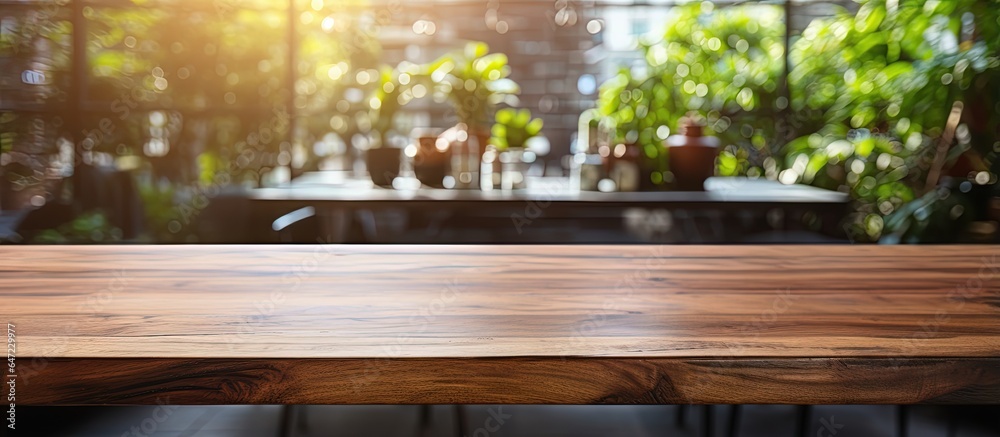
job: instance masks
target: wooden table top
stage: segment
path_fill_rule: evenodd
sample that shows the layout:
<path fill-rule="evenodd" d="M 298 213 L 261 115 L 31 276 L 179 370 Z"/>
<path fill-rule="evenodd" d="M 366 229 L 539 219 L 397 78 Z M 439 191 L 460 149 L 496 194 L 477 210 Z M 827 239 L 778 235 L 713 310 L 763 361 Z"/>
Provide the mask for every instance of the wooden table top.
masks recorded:
<path fill-rule="evenodd" d="M 332 202 L 349 204 L 386 203 L 397 207 L 402 204 L 455 202 L 496 204 L 508 202 L 545 202 L 609 205 L 680 204 L 750 204 L 773 205 L 801 204 L 818 205 L 844 205 L 850 200 L 847 194 L 804 185 L 786 185 L 775 181 L 732 177 L 714 177 L 705 182 L 706 191 L 696 192 L 667 191 L 663 192 L 600 192 L 572 190 L 569 178 L 530 178 L 528 189 L 509 191 L 454 190 L 429 188 L 407 189 L 389 189 L 376 187 L 370 181 L 347 178 L 336 172 L 314 172 L 302 176 L 284 187 L 254 189 L 250 195 L 252 199 L 261 201 L 310 202 Z"/>
<path fill-rule="evenodd" d="M 317 245 L 313 246 L 29 246 L 0 248 L 0 316 L 17 329 L 18 399 L 24 404 L 141 404 L 168 401 L 180 404 L 544 403 L 1000 403 L 1000 246 L 359 246 Z"/>

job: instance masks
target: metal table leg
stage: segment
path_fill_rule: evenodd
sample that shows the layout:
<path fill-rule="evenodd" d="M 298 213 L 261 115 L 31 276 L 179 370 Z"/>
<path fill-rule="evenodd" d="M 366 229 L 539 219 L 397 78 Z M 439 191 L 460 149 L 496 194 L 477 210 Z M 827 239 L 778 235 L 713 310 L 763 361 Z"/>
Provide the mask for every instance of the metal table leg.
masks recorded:
<path fill-rule="evenodd" d="M 301 435 L 308 435 L 309 431 L 308 422 L 308 415 L 307 417 L 308 410 L 308 406 L 304 405 L 296 405 L 294 409 L 297 413 L 296 416 L 295 421 L 297 432 Z"/>
<path fill-rule="evenodd" d="M 738 436 L 742 412 L 742 405 L 733 405 L 732 407 L 728 425 L 727 436 L 730 437 L 736 437 Z"/>
<path fill-rule="evenodd" d="M 910 407 L 907 405 L 899 405 L 897 412 L 897 437 L 906 437 L 908 434 L 908 423 L 910 414 Z"/>
<path fill-rule="evenodd" d="M 702 437 L 714 437 L 714 413 L 712 405 L 704 405 L 703 408 L 703 416 Z"/>
<path fill-rule="evenodd" d="M 456 437 L 464 437 L 464 432 L 466 424 L 465 410 L 465 406 L 460 404 L 456 404 L 455 429 L 455 433 Z"/>
<path fill-rule="evenodd" d="M 417 437 L 430 437 L 432 429 L 431 424 L 431 407 L 428 405 L 419 405 L 418 418 Z"/>
<path fill-rule="evenodd" d="M 281 408 L 278 433 L 278 437 L 292 437 L 295 433 L 293 429 L 294 415 L 293 405 L 282 405 Z"/>
<path fill-rule="evenodd" d="M 957 416 L 958 410 L 957 408 L 948 408 L 947 413 L 947 426 L 946 437 L 956 437 L 958 432 L 959 425 L 959 421 Z"/>
<path fill-rule="evenodd" d="M 797 408 L 796 415 L 796 437 L 809 437 L 809 428 L 811 424 L 812 410 L 812 406 L 808 405 L 802 405 L 795 407 Z"/>

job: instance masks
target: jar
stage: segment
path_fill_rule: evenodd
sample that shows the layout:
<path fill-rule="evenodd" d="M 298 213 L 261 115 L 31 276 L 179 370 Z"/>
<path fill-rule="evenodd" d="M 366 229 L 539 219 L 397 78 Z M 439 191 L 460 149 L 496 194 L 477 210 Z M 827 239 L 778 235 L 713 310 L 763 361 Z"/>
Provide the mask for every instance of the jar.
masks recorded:
<path fill-rule="evenodd" d="M 669 157 L 669 167 L 674 177 L 676 189 L 683 191 L 705 191 L 704 184 L 709 177 L 715 176 L 716 160 L 719 151 L 720 141 L 717 137 L 704 135 L 704 126 L 692 117 L 686 117 L 681 124 L 682 134 L 670 136 L 666 141 Z"/>

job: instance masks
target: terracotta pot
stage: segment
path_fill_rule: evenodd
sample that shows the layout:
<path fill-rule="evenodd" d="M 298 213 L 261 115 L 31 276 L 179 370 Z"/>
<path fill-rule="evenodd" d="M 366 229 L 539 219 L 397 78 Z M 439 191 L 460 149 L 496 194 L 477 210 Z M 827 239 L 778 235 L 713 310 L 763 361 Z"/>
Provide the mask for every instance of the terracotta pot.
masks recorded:
<path fill-rule="evenodd" d="M 668 148 L 670 169 L 675 179 L 675 185 L 678 190 L 685 191 L 705 191 L 704 184 L 707 179 L 715 175 L 716 163 L 720 142 L 718 138 L 710 136 L 704 136 L 703 127 L 690 119 L 686 119 L 682 124 L 683 134 L 669 137 L 665 142 Z"/>

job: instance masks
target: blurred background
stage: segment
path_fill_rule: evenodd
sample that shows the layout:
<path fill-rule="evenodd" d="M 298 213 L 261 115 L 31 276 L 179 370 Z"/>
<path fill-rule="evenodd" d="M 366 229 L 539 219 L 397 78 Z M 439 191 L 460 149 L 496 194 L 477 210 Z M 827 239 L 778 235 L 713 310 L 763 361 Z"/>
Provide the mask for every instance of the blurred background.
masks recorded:
<path fill-rule="evenodd" d="M 0 0 L 0 243 L 21 244 L 266 243 L 996 243 L 1000 204 L 996 182 L 1000 164 L 1000 0 L 763 0 L 759 1 L 585 0 L 212 0 Z"/>

